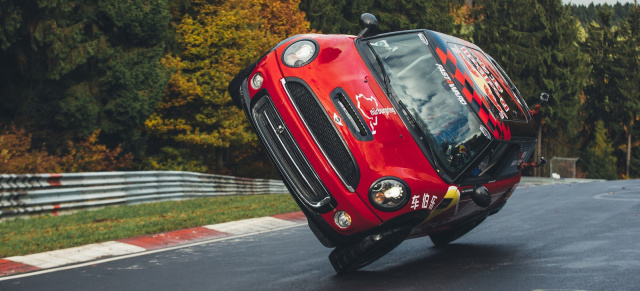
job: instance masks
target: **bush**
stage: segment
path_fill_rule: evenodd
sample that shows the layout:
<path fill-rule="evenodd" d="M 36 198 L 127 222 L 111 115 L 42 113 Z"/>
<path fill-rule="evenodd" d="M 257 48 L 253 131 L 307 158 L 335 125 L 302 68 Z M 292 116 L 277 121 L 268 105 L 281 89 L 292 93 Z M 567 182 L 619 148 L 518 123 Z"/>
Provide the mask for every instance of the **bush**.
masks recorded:
<path fill-rule="evenodd" d="M 133 156 L 129 153 L 123 154 L 120 146 L 110 150 L 104 145 L 98 143 L 99 130 L 94 131 L 88 138 L 76 144 L 69 142 L 65 153 L 52 155 L 46 149 L 44 144 L 37 146 L 32 145 L 31 135 L 26 133 L 24 129 L 19 129 L 14 126 L 10 126 L 5 130 L 0 132 L 0 173 L 22 174 L 29 173 L 62 172 L 113 171 L 130 167 Z"/>

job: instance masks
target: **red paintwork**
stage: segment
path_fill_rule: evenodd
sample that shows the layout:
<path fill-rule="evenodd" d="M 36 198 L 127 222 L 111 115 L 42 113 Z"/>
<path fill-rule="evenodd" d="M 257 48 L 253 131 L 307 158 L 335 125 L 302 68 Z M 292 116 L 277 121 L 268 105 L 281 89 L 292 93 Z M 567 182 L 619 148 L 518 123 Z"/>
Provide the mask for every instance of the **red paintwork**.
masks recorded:
<path fill-rule="evenodd" d="M 307 220 L 307 219 L 303 212 L 299 211 L 295 212 L 287 213 L 272 215 L 272 217 L 289 221 L 296 222 Z"/>
<path fill-rule="evenodd" d="M 117 240 L 121 242 L 137 246 L 150 250 L 151 249 L 157 249 L 174 245 L 200 240 L 229 235 L 226 233 L 217 231 L 202 227 L 191 228 L 163 233 Z"/>
<path fill-rule="evenodd" d="M 28 272 L 33 271 L 41 269 L 40 268 L 33 266 L 20 263 L 11 261 L 10 260 L 0 259 L 0 277 L 14 274 Z"/>
<path fill-rule="evenodd" d="M 363 142 L 356 139 L 346 126 L 336 126 L 352 153 L 360 169 L 361 179 L 354 193 L 350 192 L 340 180 L 316 144 L 287 96 L 280 79 L 287 77 L 301 78 L 307 83 L 323 105 L 329 116 L 338 113 L 330 99 L 330 93 L 336 88 L 341 86 L 357 107 L 358 101 L 356 96 L 362 95 L 367 98 L 374 98 L 379 108 L 393 108 L 356 49 L 353 36 L 335 35 L 302 35 L 280 46 L 259 62 L 254 70 L 249 76 L 249 80 L 258 72 L 265 76 L 262 88 L 255 90 L 249 86 L 249 94 L 252 98 L 259 90 L 266 89 L 287 126 L 303 152 L 338 204 L 336 210 L 321 215 L 337 232 L 345 235 L 358 233 L 379 225 L 383 222 L 398 216 L 414 211 L 411 207 L 411 202 L 401 209 L 393 212 L 384 212 L 376 209 L 370 205 L 368 197 L 370 186 L 378 179 L 387 176 L 397 177 L 405 181 L 411 190 L 412 196 L 426 193 L 437 196 L 435 205 L 439 204 L 450 186 L 441 179 L 415 142 L 399 116 L 394 113 L 377 115 L 377 124 L 372 128 L 375 132 L 373 141 Z M 293 68 L 285 66 L 280 59 L 288 44 L 302 38 L 311 38 L 319 44 L 320 50 L 316 59 L 303 67 Z M 412 236 L 426 235 L 436 229 L 484 210 L 471 201 L 468 196 L 461 199 L 455 217 L 453 208 L 448 210 L 433 220 L 416 228 Z M 505 192 L 520 181 L 520 175 L 506 180 L 485 184 L 492 195 L 492 205 L 498 204 Z M 334 212 L 341 210 L 348 212 L 352 218 L 352 225 L 345 230 L 336 226 L 333 219 Z M 457 62 L 456 58 L 450 51 L 444 52 L 438 48 L 437 53 L 445 61 Z M 473 97 L 482 102 L 487 102 L 474 92 L 474 96 L 464 87 L 462 93 L 470 102 Z M 483 110 L 479 114 L 484 122 L 491 122 L 502 125 Z M 364 113 L 374 109 L 374 101 L 363 102 Z M 505 135 L 494 134 L 505 139 L 510 139 L 509 129 L 504 127 L 500 130 Z M 465 74 L 458 72 L 453 77 L 463 81 L 471 78 Z"/>
<path fill-rule="evenodd" d="M 62 176 L 61 174 L 49 174 L 50 177 L 47 179 L 47 183 L 48 183 L 53 187 L 61 186 L 62 185 L 60 180 Z"/>

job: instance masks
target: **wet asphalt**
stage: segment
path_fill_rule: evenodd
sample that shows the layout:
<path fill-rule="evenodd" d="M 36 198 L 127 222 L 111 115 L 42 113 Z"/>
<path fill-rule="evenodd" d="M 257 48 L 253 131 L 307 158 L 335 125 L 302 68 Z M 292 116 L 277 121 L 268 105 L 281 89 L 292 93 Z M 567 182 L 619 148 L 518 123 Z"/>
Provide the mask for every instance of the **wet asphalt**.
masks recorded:
<path fill-rule="evenodd" d="M 434 248 L 428 238 L 419 238 L 405 241 L 396 249 L 378 261 L 352 274 L 337 276 L 331 266 L 327 257 L 331 250 L 323 247 L 306 226 L 246 236 L 235 237 L 148 254 L 142 254 L 107 262 L 0 281 L 0 290 L 552 290 L 640 290 L 640 180 L 627 180 L 518 188 L 501 212 L 489 218 L 470 233 L 444 248 Z"/>

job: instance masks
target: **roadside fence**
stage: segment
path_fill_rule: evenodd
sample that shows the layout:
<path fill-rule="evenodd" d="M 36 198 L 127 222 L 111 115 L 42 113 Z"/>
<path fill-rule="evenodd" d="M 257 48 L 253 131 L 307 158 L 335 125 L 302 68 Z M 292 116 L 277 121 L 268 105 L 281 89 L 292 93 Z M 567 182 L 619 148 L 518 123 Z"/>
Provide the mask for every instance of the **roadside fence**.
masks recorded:
<path fill-rule="evenodd" d="M 230 176 L 174 171 L 131 171 L 129 172 L 99 172 L 77 173 L 47 174 L 0 174 L 0 218 L 39 213 L 63 211 L 84 208 L 91 208 L 119 204 L 134 204 L 159 201 L 184 199 L 209 196 L 265 194 L 289 193 L 282 181 L 278 180 L 242 178 Z"/>

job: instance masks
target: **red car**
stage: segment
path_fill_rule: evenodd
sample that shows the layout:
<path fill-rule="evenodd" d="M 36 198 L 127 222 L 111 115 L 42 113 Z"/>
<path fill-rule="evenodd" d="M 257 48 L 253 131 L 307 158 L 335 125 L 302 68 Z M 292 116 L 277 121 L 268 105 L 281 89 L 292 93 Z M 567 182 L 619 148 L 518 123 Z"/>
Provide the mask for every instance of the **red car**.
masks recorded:
<path fill-rule="evenodd" d="M 364 28 L 358 36 L 306 34 L 293 36 L 283 41 L 256 62 L 240 72 L 228 86 L 232 98 L 245 112 L 293 197 L 307 217 L 310 228 L 324 246 L 335 248 L 328 258 L 338 274 L 356 270 L 380 258 L 408 238 L 428 236 L 436 246 L 445 245 L 463 235 L 503 207 L 518 185 L 523 167 L 535 165 L 526 162 L 534 149 L 537 131 L 530 111 L 511 80 L 495 61 L 474 44 L 445 34 L 427 30 L 403 31 L 365 37 L 378 23 L 371 14 L 364 14 L 360 21 Z"/>

